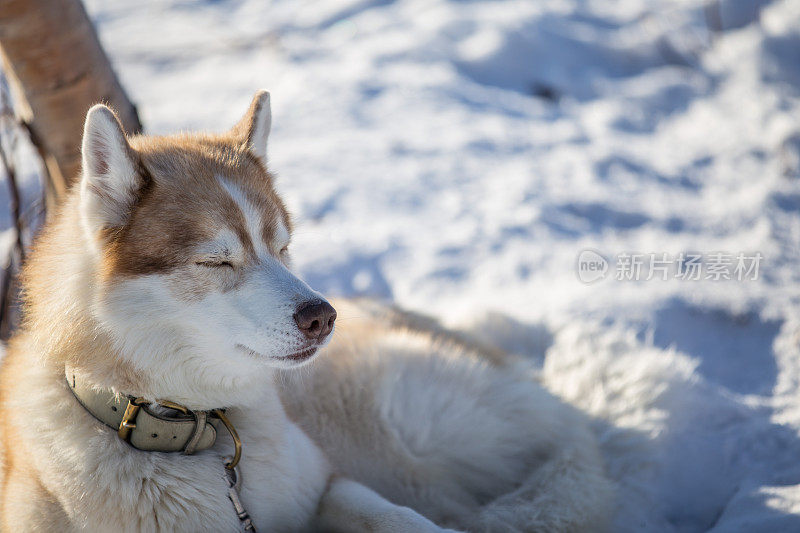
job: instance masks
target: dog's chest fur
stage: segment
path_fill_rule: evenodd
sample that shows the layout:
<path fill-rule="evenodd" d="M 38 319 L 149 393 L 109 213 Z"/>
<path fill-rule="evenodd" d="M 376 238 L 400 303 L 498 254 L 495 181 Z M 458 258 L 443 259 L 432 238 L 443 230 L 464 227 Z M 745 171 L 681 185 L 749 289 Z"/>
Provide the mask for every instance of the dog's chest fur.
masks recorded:
<path fill-rule="evenodd" d="M 5 452 L 4 469 L 14 468 L 18 475 L 29 475 L 40 482 L 50 501 L 39 512 L 62 514 L 73 524 L 85 524 L 86 531 L 239 531 L 239 521 L 227 496 L 227 482 L 224 476 L 223 457 L 233 451 L 233 443 L 227 435 L 221 435 L 212 449 L 190 456 L 174 453 L 142 452 L 121 441 L 114 431 L 94 419 L 75 399 L 56 369 L 44 364 L 25 364 L 34 357 L 23 357 L 24 342 L 17 342 L 5 361 L 3 394 L 19 400 L 5 403 L 3 441 Z M 327 465 L 320 452 L 303 433 L 287 420 L 274 390 L 266 386 L 254 409 L 230 409 L 229 415 L 245 444 L 240 469 L 242 476 L 241 499 L 257 524 L 271 524 L 270 531 L 300 531 L 308 529 L 326 480 Z M 37 391 L 36 395 L 25 394 L 18 386 L 21 382 Z M 15 494 L 7 494 L 6 505 L 14 505 Z"/>

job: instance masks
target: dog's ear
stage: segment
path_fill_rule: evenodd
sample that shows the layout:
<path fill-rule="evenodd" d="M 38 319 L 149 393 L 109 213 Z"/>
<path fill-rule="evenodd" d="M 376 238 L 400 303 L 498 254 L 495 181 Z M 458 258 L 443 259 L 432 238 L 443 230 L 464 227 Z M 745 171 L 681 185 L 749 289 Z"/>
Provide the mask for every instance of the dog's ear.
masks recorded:
<path fill-rule="evenodd" d="M 104 105 L 99 104 L 92 107 L 88 112 L 85 124 L 82 146 L 81 212 L 84 223 L 92 235 L 104 229 L 122 226 L 126 221 L 137 194 L 142 185 L 142 178 L 139 173 L 136 154 L 130 146 L 120 123 L 113 111 Z"/>
<path fill-rule="evenodd" d="M 245 115 L 233 129 L 232 131 L 235 136 L 243 142 L 248 150 L 265 164 L 267 161 L 267 142 L 271 127 L 271 118 L 270 95 L 266 90 L 259 90 L 254 96 L 249 108 Z"/>

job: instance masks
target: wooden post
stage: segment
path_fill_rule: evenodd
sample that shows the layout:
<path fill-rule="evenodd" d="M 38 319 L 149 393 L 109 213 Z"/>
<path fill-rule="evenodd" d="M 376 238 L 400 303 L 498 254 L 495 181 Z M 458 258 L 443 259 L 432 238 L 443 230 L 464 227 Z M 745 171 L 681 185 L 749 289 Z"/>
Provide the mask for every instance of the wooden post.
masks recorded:
<path fill-rule="evenodd" d="M 88 107 L 99 102 L 110 104 L 116 111 L 127 133 L 138 133 L 141 127 L 135 107 L 129 100 L 117 79 L 101 46 L 93 26 L 80 0 L 0 0 L 0 50 L 7 75 L 14 94 L 18 114 L 28 124 L 33 138 L 43 152 L 52 182 L 50 194 L 58 199 L 79 174 L 81 160 L 80 151 L 83 123 Z"/>

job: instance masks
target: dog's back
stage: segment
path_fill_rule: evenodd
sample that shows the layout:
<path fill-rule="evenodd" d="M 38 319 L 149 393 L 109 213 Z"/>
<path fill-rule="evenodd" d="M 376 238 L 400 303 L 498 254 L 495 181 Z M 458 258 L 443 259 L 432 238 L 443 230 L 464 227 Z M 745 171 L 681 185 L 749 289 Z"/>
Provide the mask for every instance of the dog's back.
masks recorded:
<path fill-rule="evenodd" d="M 283 375 L 282 397 L 290 415 L 311 436 L 344 474 L 369 486 L 392 501 L 416 509 L 435 522 L 469 530 L 574 531 L 602 530 L 608 516 L 614 491 L 605 476 L 599 452 L 582 416 L 541 388 L 512 358 L 495 349 L 485 353 L 480 345 L 460 335 L 449 333 L 433 322 L 372 303 L 336 301 L 340 319 L 336 337 L 326 349 L 325 356 L 300 372 Z"/>

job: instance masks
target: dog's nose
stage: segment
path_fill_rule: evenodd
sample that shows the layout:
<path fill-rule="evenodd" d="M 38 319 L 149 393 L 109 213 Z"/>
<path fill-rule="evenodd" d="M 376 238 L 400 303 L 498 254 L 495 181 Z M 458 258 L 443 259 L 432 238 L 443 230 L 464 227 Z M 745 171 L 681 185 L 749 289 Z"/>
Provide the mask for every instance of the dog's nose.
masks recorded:
<path fill-rule="evenodd" d="M 327 301 L 319 300 L 313 300 L 302 304 L 293 316 L 298 327 L 307 338 L 321 341 L 332 331 L 337 314 L 335 310 Z"/>

